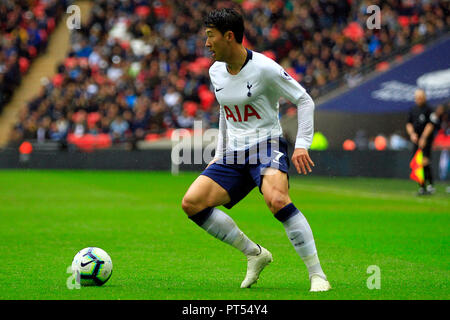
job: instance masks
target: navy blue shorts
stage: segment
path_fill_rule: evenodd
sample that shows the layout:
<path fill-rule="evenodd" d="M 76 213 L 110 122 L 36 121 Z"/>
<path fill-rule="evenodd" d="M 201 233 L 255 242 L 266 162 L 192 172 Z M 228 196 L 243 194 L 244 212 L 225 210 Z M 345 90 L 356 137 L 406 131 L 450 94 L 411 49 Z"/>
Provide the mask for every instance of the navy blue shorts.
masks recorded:
<path fill-rule="evenodd" d="M 204 170 L 201 174 L 206 176 L 212 179 L 227 191 L 232 200 L 223 206 L 230 209 L 247 195 L 257 185 L 261 193 L 262 176 L 267 168 L 274 168 L 286 173 L 288 173 L 289 163 L 287 143 L 285 139 L 281 137 L 279 138 L 272 138 L 253 146 L 247 150 L 239 151 L 233 151 L 225 154 L 225 156 L 214 163 Z"/>

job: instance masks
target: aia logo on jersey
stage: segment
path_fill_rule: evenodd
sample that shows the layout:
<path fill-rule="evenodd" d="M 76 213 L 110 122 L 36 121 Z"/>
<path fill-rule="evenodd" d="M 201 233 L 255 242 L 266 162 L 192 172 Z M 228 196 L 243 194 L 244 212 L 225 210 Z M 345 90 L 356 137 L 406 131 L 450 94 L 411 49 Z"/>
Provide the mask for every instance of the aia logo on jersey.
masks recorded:
<path fill-rule="evenodd" d="M 224 109 L 226 116 L 226 120 L 231 119 L 235 122 L 240 122 L 244 121 L 244 122 L 248 121 L 249 118 L 254 116 L 258 119 L 261 119 L 261 117 L 258 113 L 252 106 L 247 104 L 244 108 L 244 112 L 243 119 L 241 113 L 238 106 L 236 104 L 234 107 L 235 111 L 235 115 L 229 107 L 225 105 Z"/>

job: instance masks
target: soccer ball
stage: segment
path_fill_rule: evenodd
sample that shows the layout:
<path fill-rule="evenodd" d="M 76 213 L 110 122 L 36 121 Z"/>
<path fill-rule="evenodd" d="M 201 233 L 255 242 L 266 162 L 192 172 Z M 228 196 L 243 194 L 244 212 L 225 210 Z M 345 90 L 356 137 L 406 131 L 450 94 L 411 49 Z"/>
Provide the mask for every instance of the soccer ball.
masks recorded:
<path fill-rule="evenodd" d="M 76 278 L 82 286 L 100 286 L 106 283 L 112 275 L 112 262 L 110 256 L 102 249 L 95 247 L 89 247 L 81 250 L 74 257 L 72 264 L 72 271 Z"/>

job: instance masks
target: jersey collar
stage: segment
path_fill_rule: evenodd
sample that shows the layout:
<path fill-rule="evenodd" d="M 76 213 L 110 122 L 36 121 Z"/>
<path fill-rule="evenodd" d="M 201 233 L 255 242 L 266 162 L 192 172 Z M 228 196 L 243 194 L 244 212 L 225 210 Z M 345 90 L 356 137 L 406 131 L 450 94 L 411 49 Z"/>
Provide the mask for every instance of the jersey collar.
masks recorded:
<path fill-rule="evenodd" d="M 245 67 L 248 62 L 248 61 L 252 59 L 253 53 L 252 51 L 246 48 L 247 54 L 246 60 L 245 61 L 240 70 L 241 70 Z"/>

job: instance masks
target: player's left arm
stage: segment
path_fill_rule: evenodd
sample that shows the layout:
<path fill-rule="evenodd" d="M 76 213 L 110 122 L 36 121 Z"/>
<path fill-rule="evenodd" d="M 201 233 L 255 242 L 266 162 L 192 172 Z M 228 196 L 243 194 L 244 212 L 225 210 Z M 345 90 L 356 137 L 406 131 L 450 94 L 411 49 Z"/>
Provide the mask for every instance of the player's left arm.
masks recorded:
<path fill-rule="evenodd" d="M 272 90 L 276 90 L 279 95 L 296 104 L 298 108 L 298 128 L 294 152 L 291 159 L 293 164 L 299 173 L 307 174 L 312 171 L 311 168 L 314 164 L 309 155 L 308 150 L 312 142 L 314 130 L 314 111 L 315 105 L 312 99 L 303 87 L 294 79 L 280 66 L 274 62 L 269 62 L 267 70 L 270 81 L 272 84 Z"/>
<path fill-rule="evenodd" d="M 302 173 L 306 175 L 308 172 L 312 172 L 310 165 L 315 166 L 314 162 L 312 160 L 309 155 L 308 150 L 303 148 L 295 148 L 293 155 L 291 160 L 294 165 L 296 168 L 298 173 Z"/>
<path fill-rule="evenodd" d="M 291 159 L 292 162 L 299 173 L 307 174 L 312 171 L 310 166 L 314 167 L 314 163 L 308 153 L 308 149 L 311 145 L 314 132 L 314 102 L 308 93 L 304 92 L 298 101 L 297 106 L 297 115 L 298 121 L 297 138 L 295 142 L 295 149 Z"/>
<path fill-rule="evenodd" d="M 314 131 L 314 113 L 315 105 L 308 93 L 305 92 L 300 98 L 297 105 L 298 107 L 298 129 L 294 152 L 292 156 L 291 160 L 297 170 L 298 173 L 308 174 L 308 173 L 312 172 L 311 166 L 316 166 L 308 154 L 308 149 L 311 145 Z"/>

